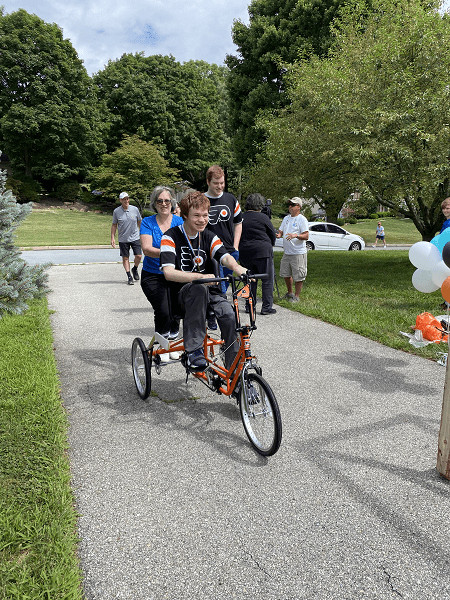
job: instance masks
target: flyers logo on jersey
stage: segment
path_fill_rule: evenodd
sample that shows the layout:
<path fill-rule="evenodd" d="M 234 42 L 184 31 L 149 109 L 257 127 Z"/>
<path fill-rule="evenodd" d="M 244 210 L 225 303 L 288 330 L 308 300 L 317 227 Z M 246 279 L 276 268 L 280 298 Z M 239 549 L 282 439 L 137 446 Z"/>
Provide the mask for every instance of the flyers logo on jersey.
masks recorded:
<path fill-rule="evenodd" d="M 229 207 L 225 205 L 217 205 L 210 207 L 209 216 L 209 225 L 216 225 L 220 221 L 226 221 L 230 220 L 231 216 L 231 211 Z"/>
<path fill-rule="evenodd" d="M 187 272 L 198 271 L 202 271 L 207 257 L 206 253 L 200 249 L 198 256 L 196 249 L 194 257 L 189 247 L 183 246 L 181 249 L 181 270 Z"/>

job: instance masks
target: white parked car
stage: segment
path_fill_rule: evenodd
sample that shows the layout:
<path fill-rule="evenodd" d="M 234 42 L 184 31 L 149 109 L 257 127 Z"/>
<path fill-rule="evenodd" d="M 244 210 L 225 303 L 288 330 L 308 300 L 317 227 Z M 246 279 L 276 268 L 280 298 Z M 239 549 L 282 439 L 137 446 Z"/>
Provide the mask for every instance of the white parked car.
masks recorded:
<path fill-rule="evenodd" d="M 339 226 L 331 223 L 323 222 L 315 222 L 309 224 L 309 238 L 306 243 L 308 250 L 349 250 L 353 251 L 365 249 L 365 241 L 359 236 L 351 233 Z M 275 245 L 282 247 L 282 239 L 277 239 Z"/>

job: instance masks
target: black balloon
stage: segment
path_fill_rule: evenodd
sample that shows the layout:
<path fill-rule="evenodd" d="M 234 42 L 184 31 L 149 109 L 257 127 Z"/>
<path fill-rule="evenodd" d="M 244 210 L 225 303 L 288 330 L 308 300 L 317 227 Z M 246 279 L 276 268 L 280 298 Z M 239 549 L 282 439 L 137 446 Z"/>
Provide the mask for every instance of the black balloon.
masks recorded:
<path fill-rule="evenodd" d="M 443 262 L 447 265 L 446 266 L 450 268 L 450 242 L 447 242 L 444 246 L 443 248 L 442 255 Z"/>

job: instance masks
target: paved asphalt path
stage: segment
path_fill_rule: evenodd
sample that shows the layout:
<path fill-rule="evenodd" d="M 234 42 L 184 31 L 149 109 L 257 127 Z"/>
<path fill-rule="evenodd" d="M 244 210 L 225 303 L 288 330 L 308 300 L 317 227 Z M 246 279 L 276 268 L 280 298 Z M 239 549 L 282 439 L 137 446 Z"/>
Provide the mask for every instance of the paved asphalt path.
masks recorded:
<path fill-rule="evenodd" d="M 86 600 L 232 600 L 315 600 L 392 599 L 431 600 L 450 598 L 449 561 L 449 482 L 438 475 L 435 466 L 445 369 L 436 363 L 393 350 L 346 331 L 279 307 L 276 316 L 259 316 L 251 344 L 277 396 L 283 419 L 283 440 L 279 452 L 268 460 L 257 455 L 248 444 L 235 402 L 215 394 L 193 379 L 186 386 L 181 364 L 166 365 L 160 376 L 154 374 L 152 396 L 144 402 L 136 394 L 130 367 L 130 347 L 135 335 L 150 340 L 154 315 L 139 286 L 127 286 L 121 264 L 54 265 L 50 270 L 50 303 L 63 400 L 68 413 L 71 469 L 79 516 L 80 552 Z"/>
<path fill-rule="evenodd" d="M 32 265 L 48 263 L 59 264 L 80 264 L 95 263 L 122 262 L 118 248 L 114 249 L 110 247 L 91 247 L 93 248 L 82 247 L 66 248 L 41 248 L 34 250 L 22 250 L 21 256 L 28 264 Z"/>

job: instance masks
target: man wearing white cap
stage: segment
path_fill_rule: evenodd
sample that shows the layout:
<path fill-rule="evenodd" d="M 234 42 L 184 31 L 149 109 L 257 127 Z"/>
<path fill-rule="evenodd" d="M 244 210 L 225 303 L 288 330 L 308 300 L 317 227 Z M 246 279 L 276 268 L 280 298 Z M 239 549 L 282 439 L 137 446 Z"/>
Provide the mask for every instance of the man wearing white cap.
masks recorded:
<path fill-rule="evenodd" d="M 284 278 L 287 289 L 287 294 L 283 298 L 293 302 L 298 302 L 300 293 L 307 274 L 307 254 L 306 241 L 309 237 L 309 226 L 306 218 L 300 214 L 302 206 L 302 200 L 298 197 L 294 197 L 289 200 L 288 205 L 289 214 L 283 220 L 277 234 L 278 238 L 283 238 L 283 243 L 284 253 L 280 263 L 280 276 Z M 295 293 L 293 293 L 293 282 L 295 286 Z"/>
<path fill-rule="evenodd" d="M 115 236 L 116 231 L 118 228 L 118 238 L 120 250 L 120 255 L 123 261 L 123 265 L 128 277 L 128 284 L 133 286 L 135 280 L 139 280 L 138 267 L 142 258 L 142 254 L 139 231 L 141 222 L 141 216 L 138 208 L 130 204 L 129 197 L 126 192 L 122 192 L 119 196 L 121 206 L 116 208 L 113 213 L 113 218 L 111 230 L 111 244 L 114 249 L 116 247 Z M 130 273 L 130 264 L 129 259 L 130 247 L 133 251 L 134 257 L 134 265 Z"/>

